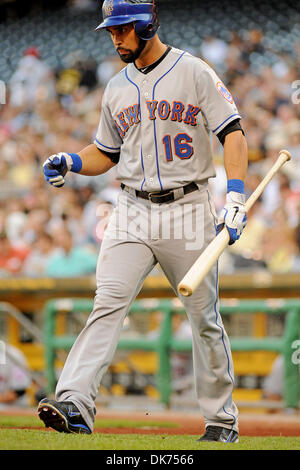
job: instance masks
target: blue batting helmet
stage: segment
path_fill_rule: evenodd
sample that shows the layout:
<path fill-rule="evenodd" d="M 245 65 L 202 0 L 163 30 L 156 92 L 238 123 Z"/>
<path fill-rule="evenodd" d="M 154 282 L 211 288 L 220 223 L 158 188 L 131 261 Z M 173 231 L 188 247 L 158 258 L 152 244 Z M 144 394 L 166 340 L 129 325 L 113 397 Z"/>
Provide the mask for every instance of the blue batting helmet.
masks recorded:
<path fill-rule="evenodd" d="M 144 40 L 149 40 L 154 37 L 159 27 L 154 1 L 148 0 L 148 2 L 141 0 L 105 0 L 102 7 L 103 21 L 96 29 L 97 30 L 103 29 L 109 27 L 135 22 L 135 31 L 138 37 Z"/>

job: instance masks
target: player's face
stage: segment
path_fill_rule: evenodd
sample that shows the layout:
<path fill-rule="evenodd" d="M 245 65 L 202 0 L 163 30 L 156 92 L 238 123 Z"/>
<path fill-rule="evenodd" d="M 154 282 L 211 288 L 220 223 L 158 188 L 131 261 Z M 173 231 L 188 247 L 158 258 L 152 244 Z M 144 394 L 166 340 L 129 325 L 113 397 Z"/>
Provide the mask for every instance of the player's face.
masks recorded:
<path fill-rule="evenodd" d="M 109 32 L 115 48 L 119 55 L 122 61 L 126 63 L 134 62 L 139 56 L 145 46 L 144 41 L 140 40 L 136 34 L 133 23 L 128 24 L 110 27 L 106 29 Z"/>

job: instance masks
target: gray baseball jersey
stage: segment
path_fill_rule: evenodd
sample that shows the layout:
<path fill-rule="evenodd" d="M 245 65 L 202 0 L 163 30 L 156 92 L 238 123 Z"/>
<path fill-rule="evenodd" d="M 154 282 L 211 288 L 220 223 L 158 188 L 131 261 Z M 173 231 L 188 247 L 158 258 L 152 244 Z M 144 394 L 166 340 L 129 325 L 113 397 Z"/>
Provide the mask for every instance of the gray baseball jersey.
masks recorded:
<path fill-rule="evenodd" d="M 146 75 L 139 71 L 134 64 L 130 64 L 112 79 L 107 86 L 103 97 L 101 118 L 96 138 L 94 142 L 100 150 L 112 153 L 121 153 L 117 169 L 117 178 L 128 186 L 138 190 L 157 191 L 179 187 L 194 181 L 201 184 L 215 175 L 211 145 L 211 133 L 217 134 L 232 121 L 241 118 L 231 94 L 213 70 L 204 61 L 178 49 L 173 48 L 164 59 L 151 73 Z"/>

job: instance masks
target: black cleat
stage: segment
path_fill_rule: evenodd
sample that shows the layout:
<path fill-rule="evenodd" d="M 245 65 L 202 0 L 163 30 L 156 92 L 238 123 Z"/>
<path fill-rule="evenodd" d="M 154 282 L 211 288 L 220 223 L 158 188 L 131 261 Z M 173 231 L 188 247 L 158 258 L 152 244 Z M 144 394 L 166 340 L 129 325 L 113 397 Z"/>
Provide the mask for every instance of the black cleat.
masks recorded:
<path fill-rule="evenodd" d="M 213 426 L 211 425 L 206 427 L 205 433 L 199 440 L 198 438 L 198 442 L 215 442 L 234 443 L 238 443 L 238 434 L 236 431 L 219 426 Z"/>
<path fill-rule="evenodd" d="M 86 424 L 81 415 L 77 407 L 72 402 L 66 401 L 58 402 L 47 398 L 43 398 L 38 405 L 38 413 L 39 417 L 44 423 L 46 428 L 50 427 L 59 432 L 83 434 L 91 434 L 91 431 Z"/>

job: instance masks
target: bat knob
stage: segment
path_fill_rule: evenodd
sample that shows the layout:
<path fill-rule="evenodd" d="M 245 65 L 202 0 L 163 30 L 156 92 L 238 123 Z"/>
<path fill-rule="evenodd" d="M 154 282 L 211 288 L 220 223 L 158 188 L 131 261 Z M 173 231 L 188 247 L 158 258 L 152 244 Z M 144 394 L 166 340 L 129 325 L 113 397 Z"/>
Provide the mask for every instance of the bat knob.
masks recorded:
<path fill-rule="evenodd" d="M 179 284 L 178 289 L 179 294 L 180 294 L 185 297 L 191 296 L 192 294 L 192 290 L 191 288 L 181 284 Z"/>
<path fill-rule="evenodd" d="M 290 153 L 291 152 L 289 152 L 286 150 L 282 150 L 281 149 L 280 154 L 284 154 L 286 157 L 286 161 L 292 160 L 290 159 L 292 158 Z"/>

